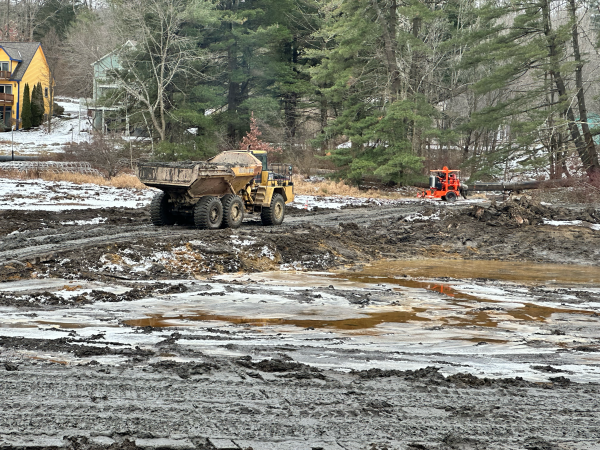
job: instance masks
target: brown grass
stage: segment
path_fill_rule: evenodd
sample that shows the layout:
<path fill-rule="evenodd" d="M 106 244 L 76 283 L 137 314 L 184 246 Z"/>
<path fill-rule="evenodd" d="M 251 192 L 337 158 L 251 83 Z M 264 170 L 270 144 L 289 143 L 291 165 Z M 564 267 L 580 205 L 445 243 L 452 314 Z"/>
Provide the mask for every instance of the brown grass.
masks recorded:
<path fill-rule="evenodd" d="M 303 177 L 299 175 L 294 175 L 294 194 L 299 195 L 330 196 L 348 197 L 398 199 L 406 198 L 406 194 L 375 189 L 362 190 L 356 187 L 347 184 L 343 182 L 338 182 L 327 180 L 316 182 L 305 181 Z M 110 179 L 99 176 L 74 173 L 51 173 L 49 172 L 29 173 L 14 171 L 4 171 L 0 170 L 0 177 L 15 179 L 42 179 L 48 181 L 61 181 L 70 182 L 78 184 L 94 184 L 119 188 L 148 189 L 136 176 L 129 174 L 121 174 Z"/>
<path fill-rule="evenodd" d="M 293 176 L 294 186 L 294 194 L 299 195 L 330 196 L 369 198 L 401 199 L 406 198 L 406 194 L 375 189 L 362 190 L 356 187 L 349 185 L 342 181 L 338 182 L 327 180 L 315 182 L 307 181 L 300 175 Z"/>
<path fill-rule="evenodd" d="M 142 183 L 134 175 L 126 174 L 121 174 L 110 179 L 105 178 L 101 176 L 73 173 L 30 172 L 28 173 L 16 171 L 4 171 L 0 170 L 0 176 L 5 178 L 16 179 L 42 179 L 48 181 L 61 181 L 70 182 L 78 184 L 93 184 L 118 188 L 147 189 L 149 188 Z"/>

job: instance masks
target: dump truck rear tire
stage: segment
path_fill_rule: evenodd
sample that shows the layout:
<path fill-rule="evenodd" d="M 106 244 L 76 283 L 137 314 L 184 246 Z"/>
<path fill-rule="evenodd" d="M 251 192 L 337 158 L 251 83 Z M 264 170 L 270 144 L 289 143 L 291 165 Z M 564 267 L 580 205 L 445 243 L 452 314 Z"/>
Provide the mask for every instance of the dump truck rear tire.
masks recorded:
<path fill-rule="evenodd" d="M 219 198 L 211 196 L 203 196 L 194 207 L 194 223 L 197 228 L 204 229 L 217 229 L 221 226 L 223 218 L 223 206 Z"/>
<path fill-rule="evenodd" d="M 169 196 L 164 192 L 159 192 L 153 197 L 150 207 L 150 214 L 152 223 L 156 226 L 172 225 L 174 221 L 169 203 Z"/>
<path fill-rule="evenodd" d="M 239 196 L 231 194 L 226 194 L 220 199 L 223 206 L 223 215 L 222 228 L 228 228 L 235 229 L 241 226 L 244 216 L 244 205 L 242 200 Z"/>
<path fill-rule="evenodd" d="M 283 196 L 280 194 L 274 194 L 269 207 L 263 207 L 261 214 L 261 220 L 263 225 L 270 226 L 275 225 L 279 225 L 283 222 L 285 214 L 285 202 Z"/>

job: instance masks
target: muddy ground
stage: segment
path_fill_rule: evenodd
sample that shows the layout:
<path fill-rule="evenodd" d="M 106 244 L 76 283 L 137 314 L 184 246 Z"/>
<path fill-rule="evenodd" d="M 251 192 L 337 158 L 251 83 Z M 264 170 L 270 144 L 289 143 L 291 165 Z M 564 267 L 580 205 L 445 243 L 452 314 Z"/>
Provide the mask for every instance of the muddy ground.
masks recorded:
<path fill-rule="evenodd" d="M 408 202 L 397 206 L 348 208 L 340 210 L 320 209 L 309 211 L 289 207 L 286 220 L 281 227 L 263 227 L 258 218 L 247 218 L 240 230 L 198 231 L 188 225 L 160 228 L 150 226 L 148 211 L 144 209 L 95 209 L 58 212 L 36 211 L 3 211 L 0 220 L 0 281 L 39 276 L 96 279 L 111 277 L 152 280 L 195 277 L 208 274 L 279 269 L 321 270 L 366 263 L 379 259 L 418 258 L 473 259 L 595 265 L 600 261 L 600 234 L 595 226 L 600 223 L 600 208 L 588 207 L 573 208 L 544 206 L 524 196 L 515 200 L 497 204 L 452 205 Z M 580 221 L 576 226 L 544 226 L 544 219 L 563 222 Z M 157 253 L 170 254 L 170 258 L 156 259 Z"/>
<path fill-rule="evenodd" d="M 127 340 L 116 341 L 102 332 L 87 335 L 78 325 L 29 329 L 0 328 L 0 448 L 132 449 L 136 448 L 221 449 L 583 449 L 600 448 L 600 379 L 575 380 L 573 367 L 589 357 L 592 369 L 600 346 L 597 307 L 600 293 L 593 289 L 569 290 L 569 301 L 585 304 L 586 320 L 569 321 L 569 310 L 558 321 L 530 330 L 528 348 L 540 347 L 540 354 L 515 352 L 506 360 L 527 365 L 537 376 L 475 376 L 439 352 L 427 353 L 430 363 L 409 369 L 385 369 L 387 361 L 404 352 L 402 341 L 392 350 L 361 349 L 362 343 L 343 349 L 344 339 L 310 335 L 312 327 L 305 324 L 306 338 L 291 342 L 278 330 L 252 333 L 245 327 L 166 328 L 158 322 L 117 322 L 114 327 L 129 327 Z M 0 215 L 0 280 L 11 286 L 41 286 L 37 289 L 0 291 L 0 308 L 16 316 L 68 315 L 86 308 L 116 312 L 141 299 L 192 295 L 215 300 L 231 290 L 241 295 L 255 295 L 244 282 L 213 280 L 215 275 L 278 271 L 321 271 L 359 266 L 388 259 L 442 259 L 451 267 L 456 260 L 506 261 L 597 266 L 600 262 L 600 207 L 547 206 L 523 197 L 502 203 L 437 204 L 408 202 L 392 206 L 307 210 L 291 209 L 281 227 L 264 227 L 250 216 L 239 230 L 200 231 L 187 226 L 153 228 L 146 209 L 95 209 L 58 212 L 36 211 L 3 211 Z M 337 295 L 357 310 L 373 303 L 397 304 L 394 294 L 372 289 L 364 294 L 349 290 Z M 286 296 L 300 305 L 328 297 L 327 287 L 307 286 Z M 510 288 L 554 302 L 566 301 L 564 291 L 522 285 Z M 463 326 L 465 333 L 491 331 L 477 323 Z M 325 366 L 317 362 L 327 353 L 343 362 Z M 43 283 L 54 278 L 64 285 L 59 293 Z M 498 357 L 483 353 L 477 356 L 482 364 Z M 102 283 L 102 287 L 81 290 L 83 283 Z M 475 343 L 482 348 L 494 340 L 480 339 Z M 475 279 L 482 287 L 489 288 L 489 279 Z M 268 296 L 270 288 L 266 284 L 258 294 Z M 356 369 L 337 370 L 332 366 L 351 367 L 354 360 Z M 383 368 L 366 369 L 373 360 Z M 559 339 L 557 351 L 545 351 Z M 114 316 L 96 319 L 111 324 Z"/>

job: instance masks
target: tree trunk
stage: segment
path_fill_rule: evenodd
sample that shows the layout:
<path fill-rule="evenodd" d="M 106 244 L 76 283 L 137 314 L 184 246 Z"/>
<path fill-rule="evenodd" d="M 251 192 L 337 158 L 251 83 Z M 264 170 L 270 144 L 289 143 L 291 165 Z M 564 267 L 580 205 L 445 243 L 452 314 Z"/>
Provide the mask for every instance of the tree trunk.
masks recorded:
<path fill-rule="evenodd" d="M 417 50 L 413 50 L 412 60 L 409 77 L 412 90 L 414 95 L 420 91 L 420 61 L 421 55 Z M 414 39 L 418 38 L 422 23 L 422 19 L 418 16 L 412 19 L 412 32 Z"/>
<path fill-rule="evenodd" d="M 237 113 L 240 99 L 240 84 L 231 80 L 231 76 L 234 74 L 238 67 L 238 50 L 237 43 L 234 42 L 228 49 L 228 72 L 229 76 L 228 91 L 228 114 L 229 118 L 227 134 L 232 143 L 240 140 L 238 134 L 238 127 L 233 119 Z M 229 6 L 232 11 L 237 11 L 239 4 L 239 0 L 232 0 Z M 233 32 L 233 23 L 229 23 L 229 31 Z"/>
<path fill-rule="evenodd" d="M 284 97 L 284 111 L 286 127 L 286 134 L 289 139 L 295 138 L 297 129 L 297 105 L 299 96 L 297 92 L 288 92 Z M 295 36 L 290 44 L 287 45 L 286 51 L 288 54 L 288 60 L 292 67 L 293 72 L 297 74 L 298 52 L 297 40 Z"/>
<path fill-rule="evenodd" d="M 583 87 L 583 79 L 582 75 L 583 63 L 581 59 L 578 37 L 578 32 L 576 10 L 575 0 L 569 0 L 571 21 L 572 21 L 572 41 L 574 56 L 577 65 L 575 71 L 575 77 L 577 93 L 577 97 L 580 120 L 585 142 L 585 147 L 581 157 L 585 169 L 588 175 L 600 174 L 600 166 L 597 152 L 592 135 L 589 128 L 585 99 L 585 95 Z"/>
<path fill-rule="evenodd" d="M 558 68 L 560 63 L 557 49 L 556 36 L 551 27 L 550 11 L 549 7 L 548 0 L 542 1 L 542 12 L 544 20 L 544 33 L 547 39 L 548 45 L 548 54 L 551 66 L 549 72 L 553 78 L 556 86 L 560 101 L 566 105 L 563 110 L 563 114 L 566 118 L 571 138 L 575 144 L 579 157 L 590 175 L 588 167 L 593 168 L 589 163 L 589 159 L 588 150 L 577 125 L 571 104 L 567 100 L 567 89 L 561 73 Z M 597 154 L 596 157 L 596 167 L 598 166 L 597 161 Z"/>
<path fill-rule="evenodd" d="M 400 72 L 398 67 L 396 55 L 397 55 L 396 33 L 397 7 L 396 0 L 391 0 L 389 23 L 384 14 L 377 0 L 370 0 L 377 15 L 377 20 L 381 26 L 384 43 L 384 53 L 388 72 L 390 76 L 391 86 L 391 92 L 390 96 L 393 103 L 399 96 L 401 85 Z"/>
<path fill-rule="evenodd" d="M 10 0 L 6 0 L 6 21 L 5 39 L 9 41 L 10 31 Z"/>

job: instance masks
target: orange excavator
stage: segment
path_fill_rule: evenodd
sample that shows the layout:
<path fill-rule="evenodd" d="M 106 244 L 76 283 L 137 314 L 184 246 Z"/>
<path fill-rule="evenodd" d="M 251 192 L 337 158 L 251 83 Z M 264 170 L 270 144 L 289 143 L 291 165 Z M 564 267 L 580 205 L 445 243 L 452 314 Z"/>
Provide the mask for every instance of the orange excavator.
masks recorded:
<path fill-rule="evenodd" d="M 468 186 L 460 182 L 460 170 L 451 170 L 445 166 L 440 170 L 430 170 L 430 190 L 425 190 L 418 194 L 417 197 L 422 198 L 434 199 L 439 198 L 448 202 L 455 202 L 461 194 L 466 200 Z"/>

